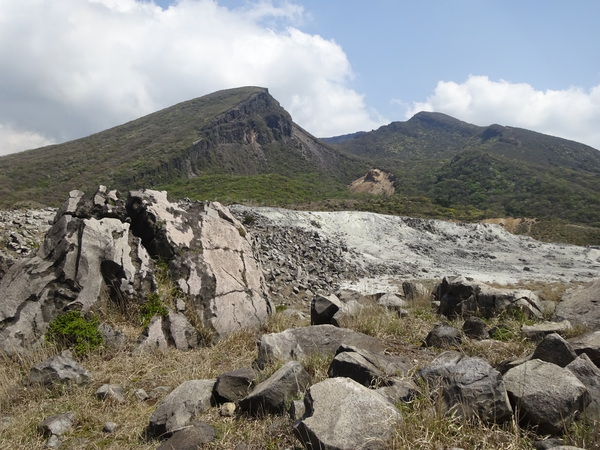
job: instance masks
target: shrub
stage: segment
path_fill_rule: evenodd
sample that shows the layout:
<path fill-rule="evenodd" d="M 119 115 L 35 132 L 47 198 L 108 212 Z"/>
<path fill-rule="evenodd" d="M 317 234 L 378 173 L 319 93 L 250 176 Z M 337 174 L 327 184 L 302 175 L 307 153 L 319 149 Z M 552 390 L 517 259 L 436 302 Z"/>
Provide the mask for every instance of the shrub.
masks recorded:
<path fill-rule="evenodd" d="M 89 319 L 84 318 L 79 311 L 70 311 L 60 315 L 50 323 L 45 337 L 47 341 L 54 343 L 61 349 L 72 349 L 76 355 L 81 356 L 85 355 L 101 347 L 103 343 L 103 338 L 98 328 L 99 322 L 97 318 L 93 317 Z"/>
<path fill-rule="evenodd" d="M 168 315 L 168 309 L 164 306 L 158 293 L 150 293 L 146 298 L 145 303 L 141 306 L 140 310 L 141 314 L 141 321 L 142 327 L 146 327 L 154 316 L 159 315 L 165 317 Z"/>

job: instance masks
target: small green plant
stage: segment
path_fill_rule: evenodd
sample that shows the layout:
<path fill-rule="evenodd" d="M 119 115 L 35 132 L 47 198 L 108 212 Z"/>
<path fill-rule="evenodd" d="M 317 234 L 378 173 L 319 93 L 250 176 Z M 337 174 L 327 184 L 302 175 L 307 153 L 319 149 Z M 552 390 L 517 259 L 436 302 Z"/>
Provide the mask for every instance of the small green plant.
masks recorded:
<path fill-rule="evenodd" d="M 168 309 L 164 306 L 158 293 L 155 292 L 148 295 L 144 304 L 143 303 L 140 309 L 141 317 L 141 323 L 142 327 L 146 327 L 154 316 L 159 315 L 165 317 L 168 315 Z"/>
<path fill-rule="evenodd" d="M 68 348 L 73 350 L 77 356 L 81 356 L 86 355 L 102 346 L 103 342 L 103 338 L 98 328 L 99 322 L 96 316 L 86 320 L 79 311 L 70 311 L 60 315 L 49 324 L 48 330 L 45 336 L 46 340 L 55 344 L 62 349 Z"/>

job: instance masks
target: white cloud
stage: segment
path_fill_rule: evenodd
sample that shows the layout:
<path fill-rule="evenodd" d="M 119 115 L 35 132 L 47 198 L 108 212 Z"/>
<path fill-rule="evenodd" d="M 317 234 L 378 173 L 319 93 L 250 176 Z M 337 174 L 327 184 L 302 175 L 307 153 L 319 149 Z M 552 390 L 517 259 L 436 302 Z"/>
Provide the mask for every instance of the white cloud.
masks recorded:
<path fill-rule="evenodd" d="M 19 130 L 9 125 L 0 124 L 0 156 L 25 150 L 49 145 L 55 143 L 54 141 L 37 133 Z"/>
<path fill-rule="evenodd" d="M 540 91 L 525 83 L 512 83 L 503 80 L 493 81 L 485 76 L 471 76 L 463 83 L 439 81 L 434 92 L 425 102 L 416 102 L 407 111 L 407 118 L 422 110 L 442 112 L 470 123 L 485 126 L 493 123 L 524 128 L 581 142 L 600 149 L 600 84 L 587 91 L 573 86 L 563 90 L 552 90 Z"/>
<path fill-rule="evenodd" d="M 10 146 L 6 134 L 0 134 L 0 153 L 37 143 L 26 136 L 47 136 L 43 142 L 69 140 L 111 127 L 167 106 L 221 89 L 247 85 L 266 86 L 300 125 L 318 136 L 341 134 L 379 126 L 384 122 L 368 110 L 361 95 L 348 87 L 353 74 L 346 55 L 340 46 L 319 36 L 307 34 L 293 27 L 305 19 L 303 8 L 287 1 L 280 5 L 269 1 L 250 2 L 242 8 L 231 10 L 219 5 L 216 0 L 182 0 L 164 10 L 152 2 L 131 0 L 63 0 L 59 2 L 43 0 L 0 0 L 0 124 L 11 124 L 11 129 L 21 130 L 22 142 L 17 145 L 19 133 L 12 133 Z"/>

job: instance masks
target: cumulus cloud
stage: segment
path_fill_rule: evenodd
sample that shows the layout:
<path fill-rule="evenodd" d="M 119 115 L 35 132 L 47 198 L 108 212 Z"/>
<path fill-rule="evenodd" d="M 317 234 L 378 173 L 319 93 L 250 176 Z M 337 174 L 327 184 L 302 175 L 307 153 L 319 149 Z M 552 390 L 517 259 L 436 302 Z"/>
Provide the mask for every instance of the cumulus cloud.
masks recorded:
<path fill-rule="evenodd" d="M 527 83 L 512 83 L 504 80 L 494 81 L 485 76 L 471 76 L 464 82 L 440 81 L 431 96 L 424 102 L 416 102 L 407 111 L 407 119 L 419 111 L 433 111 L 445 113 L 470 123 L 485 126 L 493 123 L 524 128 L 581 142 L 600 150 L 600 84 L 587 91 L 574 86 L 563 90 L 537 90 Z"/>
<path fill-rule="evenodd" d="M 0 152 L 4 153 L 30 148 L 41 143 L 60 142 L 103 130 L 167 106 L 221 89 L 247 85 L 267 86 L 271 93 L 292 115 L 295 121 L 317 136 L 335 135 L 381 125 L 383 121 L 366 107 L 362 96 L 349 87 L 353 76 L 352 69 L 343 49 L 332 41 L 300 31 L 295 26 L 307 18 L 302 7 L 288 2 L 278 4 L 265 0 L 247 3 L 243 8 L 231 9 L 220 6 L 217 0 L 181 0 L 164 10 L 151 1 L 133 0 L 62 0 L 58 2 L 43 0 L 0 0 L 0 126 L 11 133 L 0 133 Z"/>

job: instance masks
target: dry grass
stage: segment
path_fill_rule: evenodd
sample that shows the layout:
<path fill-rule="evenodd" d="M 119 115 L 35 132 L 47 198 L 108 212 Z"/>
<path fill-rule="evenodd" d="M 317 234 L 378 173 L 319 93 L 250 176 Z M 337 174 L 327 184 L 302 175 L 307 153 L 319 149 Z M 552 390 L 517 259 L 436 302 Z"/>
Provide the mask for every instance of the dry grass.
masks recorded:
<path fill-rule="evenodd" d="M 5 418 L 0 423 L 0 440 L 3 448 L 20 449 L 43 449 L 46 441 L 36 429 L 37 425 L 50 415 L 72 411 L 76 414 L 76 427 L 64 436 L 62 449 L 155 449 L 160 442 L 142 437 L 150 416 L 164 394 L 152 401 L 139 401 L 133 393 L 140 388 L 147 392 L 164 385 L 170 390 L 187 380 L 213 378 L 226 371 L 250 366 L 257 355 L 257 333 L 240 332 L 209 346 L 186 352 L 174 351 L 133 356 L 126 351 L 94 353 L 80 362 L 92 373 L 92 382 L 83 386 L 64 386 L 53 389 L 22 385 L 21 380 L 34 364 L 57 352 L 55 348 L 47 347 L 15 360 L 5 360 L 0 368 L 0 415 Z M 430 395 L 423 395 L 409 403 L 398 405 L 405 419 L 396 429 L 388 445 L 388 449 L 444 449 L 454 447 L 481 449 L 533 449 L 531 434 L 512 423 L 491 426 L 466 421 L 462 418 L 445 415 Z M 383 342 L 388 352 L 408 355 L 414 362 L 416 371 L 443 350 L 421 348 L 424 338 L 439 318 L 431 308 L 430 298 L 420 298 L 411 303 L 409 317 L 400 317 L 396 313 L 375 305 L 366 306 L 358 316 L 347 318 L 343 325 L 376 337 Z M 286 416 L 268 416 L 258 419 L 243 416 L 221 417 L 217 408 L 211 408 L 196 418 L 215 426 L 218 438 L 205 448 L 230 450 L 240 443 L 251 445 L 253 449 L 302 448 L 292 433 L 292 420 Z M 489 326 L 503 324 L 506 341 L 473 341 L 466 339 L 457 350 L 471 356 L 480 356 L 495 364 L 508 358 L 523 356 L 532 350 L 532 344 L 520 338 L 520 317 L 503 317 L 490 321 Z M 600 439 L 594 425 L 578 422 L 569 430 L 568 443 L 586 448 L 598 448 Z M 273 315 L 261 332 L 279 332 L 288 328 L 308 325 L 308 318 L 281 310 Z M 105 383 L 121 384 L 125 389 L 127 401 L 122 404 L 97 399 L 94 392 Z M 315 382 L 326 379 L 330 357 L 314 356 L 301 361 Z M 264 380 L 281 365 L 273 364 L 260 371 L 259 381 Z M 108 420 L 120 425 L 115 433 L 107 434 L 101 430 Z M 130 325 L 125 334 L 133 336 L 141 330 Z M 122 327 L 124 319 L 117 314 L 111 318 Z M 453 321 L 452 326 L 462 327 L 462 321 Z"/>

